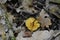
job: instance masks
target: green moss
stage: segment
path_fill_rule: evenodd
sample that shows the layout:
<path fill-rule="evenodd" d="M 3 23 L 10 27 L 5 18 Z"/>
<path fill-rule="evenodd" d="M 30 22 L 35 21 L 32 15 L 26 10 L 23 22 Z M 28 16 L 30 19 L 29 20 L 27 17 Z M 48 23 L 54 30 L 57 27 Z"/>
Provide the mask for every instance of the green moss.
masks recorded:
<path fill-rule="evenodd" d="M 15 37 L 11 37 L 11 40 L 16 40 L 16 38 Z"/>
<path fill-rule="evenodd" d="M 60 0 L 51 0 L 51 2 L 60 3 Z"/>

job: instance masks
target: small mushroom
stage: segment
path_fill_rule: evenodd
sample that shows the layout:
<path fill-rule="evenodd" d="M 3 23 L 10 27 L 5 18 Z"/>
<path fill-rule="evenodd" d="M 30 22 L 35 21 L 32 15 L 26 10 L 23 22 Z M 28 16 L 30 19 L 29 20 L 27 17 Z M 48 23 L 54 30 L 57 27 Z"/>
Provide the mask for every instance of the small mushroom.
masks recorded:
<path fill-rule="evenodd" d="M 32 32 L 36 30 L 40 27 L 40 25 L 36 19 L 32 17 L 31 17 L 27 19 L 25 23 L 26 27 Z"/>

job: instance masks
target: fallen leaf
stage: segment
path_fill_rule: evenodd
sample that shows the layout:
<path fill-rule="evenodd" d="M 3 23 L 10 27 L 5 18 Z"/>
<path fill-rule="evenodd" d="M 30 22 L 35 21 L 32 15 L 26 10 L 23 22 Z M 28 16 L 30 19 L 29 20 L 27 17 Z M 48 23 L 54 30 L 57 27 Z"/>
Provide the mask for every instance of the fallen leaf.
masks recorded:
<path fill-rule="evenodd" d="M 44 10 L 43 8 L 41 12 L 40 13 L 40 17 L 39 15 L 38 19 L 41 24 L 41 27 L 43 28 L 46 27 L 50 27 L 48 26 L 52 24 L 51 21 L 50 17 L 49 16 Z"/>

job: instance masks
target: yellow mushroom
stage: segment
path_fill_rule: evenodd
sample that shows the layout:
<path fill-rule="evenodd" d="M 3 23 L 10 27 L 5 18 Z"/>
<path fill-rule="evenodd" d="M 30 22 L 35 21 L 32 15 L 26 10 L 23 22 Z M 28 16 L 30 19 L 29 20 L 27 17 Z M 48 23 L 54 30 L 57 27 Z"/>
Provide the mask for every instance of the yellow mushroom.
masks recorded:
<path fill-rule="evenodd" d="M 25 23 L 26 27 L 31 31 L 33 32 L 33 31 L 37 30 L 40 26 L 40 25 L 36 19 L 32 17 L 31 17 L 27 19 Z"/>

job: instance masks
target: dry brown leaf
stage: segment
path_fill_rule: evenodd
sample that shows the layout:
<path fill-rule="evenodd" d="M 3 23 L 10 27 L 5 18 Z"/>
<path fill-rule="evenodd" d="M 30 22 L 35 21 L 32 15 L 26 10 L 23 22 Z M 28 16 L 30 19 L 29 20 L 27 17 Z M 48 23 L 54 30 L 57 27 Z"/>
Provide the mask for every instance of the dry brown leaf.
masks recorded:
<path fill-rule="evenodd" d="M 32 7 L 32 4 L 33 0 L 23 0 L 22 4 L 22 8 L 23 7 L 25 11 L 32 13 L 36 13 L 38 11 L 36 10 Z M 30 6 L 31 6 L 31 7 L 30 8 Z"/>
<path fill-rule="evenodd" d="M 5 31 L 3 26 L 0 22 L 0 35 L 2 35 L 2 39 L 5 39 L 6 38 L 5 34 Z"/>
<path fill-rule="evenodd" d="M 48 26 L 52 24 L 51 21 L 51 20 L 49 16 L 44 10 L 43 8 L 42 11 L 41 10 L 40 15 L 38 19 L 41 24 L 42 29 L 43 28 L 46 27 L 50 27 Z"/>

